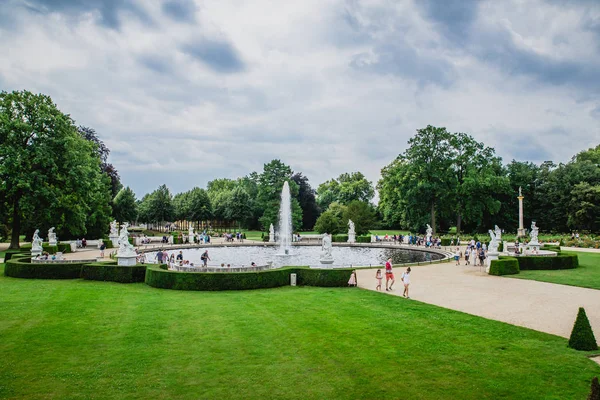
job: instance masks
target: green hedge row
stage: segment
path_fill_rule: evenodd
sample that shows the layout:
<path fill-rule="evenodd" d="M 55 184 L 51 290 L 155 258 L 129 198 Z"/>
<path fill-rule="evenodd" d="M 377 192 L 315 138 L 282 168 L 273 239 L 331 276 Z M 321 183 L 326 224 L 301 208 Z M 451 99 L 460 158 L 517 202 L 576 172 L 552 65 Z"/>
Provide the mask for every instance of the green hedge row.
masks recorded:
<path fill-rule="evenodd" d="M 553 257 L 531 256 L 519 256 L 518 259 L 520 270 L 551 270 L 572 269 L 577 268 L 579 264 L 577 255 L 571 254 L 560 254 Z"/>
<path fill-rule="evenodd" d="M 514 257 L 501 257 L 496 260 L 492 260 L 490 265 L 489 274 L 499 276 L 503 275 L 518 274 L 520 271 L 519 264 L 519 260 Z"/>
<path fill-rule="evenodd" d="M 146 270 L 146 266 L 139 264 L 135 266 L 118 266 L 116 261 L 109 262 L 101 262 L 84 264 L 81 269 L 81 277 L 85 280 L 110 281 L 122 283 L 127 283 L 144 282 Z"/>
<path fill-rule="evenodd" d="M 362 235 L 356 237 L 356 242 L 359 243 L 371 243 L 371 236 L 369 235 Z"/>
<path fill-rule="evenodd" d="M 58 252 L 67 253 L 71 253 L 71 248 L 69 243 L 59 243 L 55 246 L 50 246 L 47 242 L 42 244 L 43 251 L 47 252 L 51 254 L 55 254 Z M 32 244 L 27 244 L 19 247 L 21 248 L 15 251 L 30 254 L 32 248 Z"/>
<path fill-rule="evenodd" d="M 31 263 L 31 258 L 26 255 L 13 255 L 11 259 L 6 262 L 4 272 L 5 276 L 20 278 L 37 279 L 71 279 L 80 278 L 81 273 L 81 269 L 84 263 Z"/>
<path fill-rule="evenodd" d="M 149 286 L 166 289 L 208 291 L 231 290 L 245 290 L 280 287 L 290 285 L 290 273 L 297 273 L 297 285 L 332 287 L 346 287 L 353 269 L 310 269 L 306 267 L 292 267 L 256 272 L 230 273 L 190 273 L 164 270 L 165 266 L 148 266 L 145 281 Z"/>
<path fill-rule="evenodd" d="M 337 235 L 332 235 L 332 242 L 347 242 L 348 240 L 348 235 L 346 234 L 335 234 Z"/>

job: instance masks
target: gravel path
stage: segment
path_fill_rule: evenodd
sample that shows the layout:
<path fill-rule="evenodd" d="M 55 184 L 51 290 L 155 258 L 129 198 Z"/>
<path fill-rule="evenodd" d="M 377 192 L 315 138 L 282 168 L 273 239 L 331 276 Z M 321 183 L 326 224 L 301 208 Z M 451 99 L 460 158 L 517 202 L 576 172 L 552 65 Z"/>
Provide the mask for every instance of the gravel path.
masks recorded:
<path fill-rule="evenodd" d="M 455 266 L 453 262 L 442 264 L 412 267 L 410 291 L 411 299 L 463 312 L 569 338 L 579 307 L 584 306 L 597 339 L 600 339 L 600 290 L 589 289 L 528 280 L 491 276 L 481 272 L 479 267 L 467 266 Z M 376 270 L 357 270 L 358 286 L 366 289 L 375 290 L 376 285 L 375 274 Z M 394 270 L 397 282 L 390 294 L 401 296 L 403 289 L 400 277 L 405 268 Z M 383 288 L 385 294 L 385 278 Z"/>

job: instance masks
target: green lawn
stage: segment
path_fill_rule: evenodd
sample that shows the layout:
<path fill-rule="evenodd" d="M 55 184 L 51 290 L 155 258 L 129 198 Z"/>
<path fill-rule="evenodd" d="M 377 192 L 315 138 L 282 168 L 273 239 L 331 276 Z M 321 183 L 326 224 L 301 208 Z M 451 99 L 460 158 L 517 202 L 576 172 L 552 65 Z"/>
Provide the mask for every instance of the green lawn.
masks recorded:
<path fill-rule="evenodd" d="M 584 354 L 567 348 L 565 339 L 384 294 L 352 288 L 290 288 L 236 292 L 185 292 L 154 289 L 142 284 L 120 284 L 77 280 L 55 281 L 13 279 L 0 276 L 0 398 L 55 399 L 284 399 L 500 399 L 586 399 L 591 378 L 600 374 L 600 366 L 587 359 Z"/>
<path fill-rule="evenodd" d="M 579 267 L 575 269 L 561 270 L 548 270 L 522 271 L 518 274 L 509 276 L 512 278 L 527 279 L 569 285 L 596 289 L 600 289 L 600 253 L 574 252 L 561 252 L 564 254 L 577 254 L 579 261 Z"/>

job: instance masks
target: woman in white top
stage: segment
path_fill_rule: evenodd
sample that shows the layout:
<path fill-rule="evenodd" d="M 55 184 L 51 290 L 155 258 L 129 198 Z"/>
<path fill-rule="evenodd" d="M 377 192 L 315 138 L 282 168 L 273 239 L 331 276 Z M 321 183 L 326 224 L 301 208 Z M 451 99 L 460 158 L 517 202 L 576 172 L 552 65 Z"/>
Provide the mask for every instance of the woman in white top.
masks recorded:
<path fill-rule="evenodd" d="M 409 294 L 410 275 L 411 269 L 409 266 L 406 271 L 402 274 L 401 281 L 402 279 L 404 285 L 404 289 L 403 296 L 407 298 L 408 299 L 410 299 Z"/>

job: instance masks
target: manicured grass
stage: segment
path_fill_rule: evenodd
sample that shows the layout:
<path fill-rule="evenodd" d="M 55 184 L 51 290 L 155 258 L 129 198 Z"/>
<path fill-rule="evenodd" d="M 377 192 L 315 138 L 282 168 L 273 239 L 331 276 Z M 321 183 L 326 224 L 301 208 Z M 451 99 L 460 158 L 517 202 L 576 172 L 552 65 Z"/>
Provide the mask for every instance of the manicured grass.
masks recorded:
<path fill-rule="evenodd" d="M 370 233 L 372 235 L 385 236 L 386 234 L 390 236 L 402 234 L 403 235 L 407 235 L 411 232 L 404 230 L 399 230 L 385 229 L 383 230 L 371 230 Z"/>
<path fill-rule="evenodd" d="M 0 276 L 0 352 L 3 361 L 0 370 L 0 398 L 61 399 L 87 398 L 110 399 L 278 399 L 417 399 L 582 399 L 586 397 L 592 376 L 600 375 L 600 366 L 587 359 L 584 354 L 568 348 L 565 339 L 392 296 L 353 288 L 291 288 L 236 292 L 188 292 L 154 289 L 142 284 L 122 284 L 79 280 L 61 281 L 12 279 Z"/>
<path fill-rule="evenodd" d="M 575 269 L 561 270 L 531 270 L 521 271 L 516 275 L 511 275 L 510 278 L 527 279 L 555 283 L 567 285 L 583 287 L 587 288 L 600 289 L 600 253 L 576 252 L 564 252 L 563 250 L 562 254 L 577 254 L 579 261 L 579 267 Z"/>

